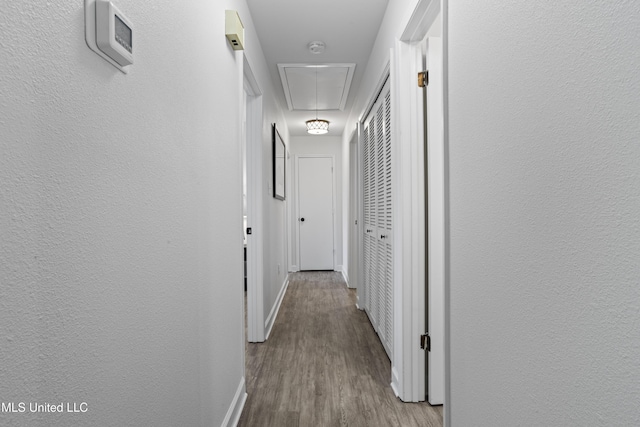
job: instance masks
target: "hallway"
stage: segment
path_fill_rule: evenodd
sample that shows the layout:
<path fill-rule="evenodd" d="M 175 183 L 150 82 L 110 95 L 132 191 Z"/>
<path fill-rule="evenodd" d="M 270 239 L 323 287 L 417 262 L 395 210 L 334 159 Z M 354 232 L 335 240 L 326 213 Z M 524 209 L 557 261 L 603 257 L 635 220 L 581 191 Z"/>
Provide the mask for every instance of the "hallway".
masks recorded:
<path fill-rule="evenodd" d="M 442 426 L 442 407 L 433 407 L 424 403 L 403 403 L 395 397 L 390 386 L 390 363 L 379 340 L 365 314 L 355 307 L 356 292 L 347 288 L 340 274 L 336 272 L 304 272 L 290 274 L 290 283 L 272 333 L 267 342 L 247 345 L 247 363 L 246 372 L 248 397 L 239 425 L 246 426 Z"/>

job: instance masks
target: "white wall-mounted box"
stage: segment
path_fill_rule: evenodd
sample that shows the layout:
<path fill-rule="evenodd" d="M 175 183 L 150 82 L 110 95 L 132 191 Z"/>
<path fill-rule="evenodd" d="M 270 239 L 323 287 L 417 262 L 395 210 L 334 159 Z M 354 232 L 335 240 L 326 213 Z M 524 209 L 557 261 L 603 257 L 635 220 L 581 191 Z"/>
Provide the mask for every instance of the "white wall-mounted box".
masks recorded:
<path fill-rule="evenodd" d="M 231 10 L 225 10 L 225 30 L 226 36 L 232 46 L 234 50 L 244 50 L 244 28 L 237 11 Z"/>

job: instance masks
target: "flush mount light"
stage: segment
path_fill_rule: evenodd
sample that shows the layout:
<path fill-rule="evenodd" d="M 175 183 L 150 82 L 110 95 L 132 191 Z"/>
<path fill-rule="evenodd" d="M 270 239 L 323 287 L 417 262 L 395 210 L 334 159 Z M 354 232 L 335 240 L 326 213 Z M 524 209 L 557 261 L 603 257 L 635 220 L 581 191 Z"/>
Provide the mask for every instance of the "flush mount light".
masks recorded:
<path fill-rule="evenodd" d="M 308 134 L 319 135 L 328 133 L 329 125 L 329 121 L 320 119 L 318 119 L 317 100 L 318 100 L 317 87 L 317 71 L 318 67 L 316 65 L 315 70 L 315 86 L 316 108 L 316 118 L 311 120 L 306 121 L 307 130 Z"/>
<path fill-rule="evenodd" d="M 326 46 L 324 42 L 320 41 L 313 41 L 308 44 L 308 48 L 311 53 L 316 54 L 322 54 L 324 51 Z"/>

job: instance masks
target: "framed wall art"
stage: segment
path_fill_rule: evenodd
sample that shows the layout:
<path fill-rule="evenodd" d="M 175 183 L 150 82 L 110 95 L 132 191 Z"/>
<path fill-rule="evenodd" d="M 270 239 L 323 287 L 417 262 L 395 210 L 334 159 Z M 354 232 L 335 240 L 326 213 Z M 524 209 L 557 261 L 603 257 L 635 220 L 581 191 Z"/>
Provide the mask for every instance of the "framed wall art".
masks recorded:
<path fill-rule="evenodd" d="M 286 149 L 285 144 L 274 123 L 273 126 L 273 182 L 273 197 L 279 200 L 285 200 L 285 187 Z"/>

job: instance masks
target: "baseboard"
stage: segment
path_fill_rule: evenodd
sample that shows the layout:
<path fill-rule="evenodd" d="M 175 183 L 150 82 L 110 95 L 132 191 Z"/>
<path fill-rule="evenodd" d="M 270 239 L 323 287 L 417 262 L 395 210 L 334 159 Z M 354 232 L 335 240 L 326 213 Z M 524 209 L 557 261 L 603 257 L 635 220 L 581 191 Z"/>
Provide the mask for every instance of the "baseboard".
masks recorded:
<path fill-rule="evenodd" d="M 347 287 L 351 287 L 349 284 L 349 280 L 348 273 L 349 272 L 345 271 L 343 266 L 338 266 L 338 272 L 339 270 L 345 282 Z"/>
<path fill-rule="evenodd" d="M 288 274 L 279 293 L 275 303 L 270 313 L 265 322 L 265 340 L 267 340 L 269 336 L 274 324 L 280 307 L 285 294 L 289 283 Z"/>
<path fill-rule="evenodd" d="M 296 265 L 292 265 L 290 268 L 290 272 L 298 272 L 299 270 L 298 266 Z"/>
<path fill-rule="evenodd" d="M 346 283 L 346 286 L 350 289 L 357 289 L 357 287 L 355 283 L 351 283 L 350 276 L 349 278 L 348 271 L 343 267 L 345 266 L 338 266 L 338 271 L 340 271 Z"/>
<path fill-rule="evenodd" d="M 242 413 L 247 397 L 245 381 L 245 377 L 242 377 L 240 383 L 236 392 L 233 400 L 222 423 L 222 427 L 236 427 L 238 423 Z"/>
<path fill-rule="evenodd" d="M 402 401 L 402 397 L 400 393 L 401 386 L 400 385 L 400 381 L 397 370 L 393 365 L 392 367 L 392 371 L 391 369 L 392 377 L 391 387 L 396 397 L 400 398 Z"/>

